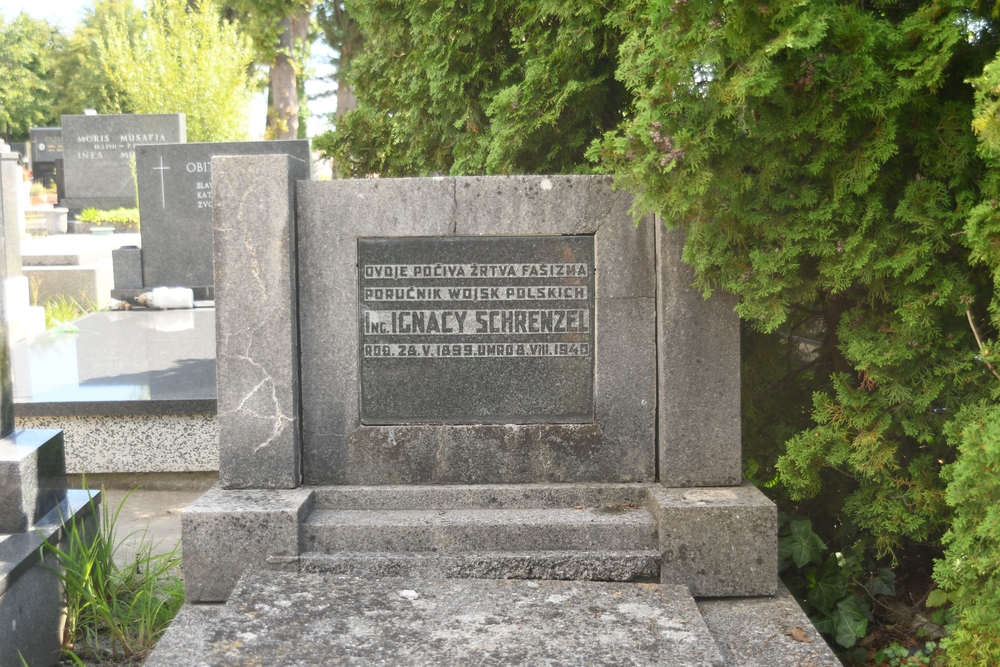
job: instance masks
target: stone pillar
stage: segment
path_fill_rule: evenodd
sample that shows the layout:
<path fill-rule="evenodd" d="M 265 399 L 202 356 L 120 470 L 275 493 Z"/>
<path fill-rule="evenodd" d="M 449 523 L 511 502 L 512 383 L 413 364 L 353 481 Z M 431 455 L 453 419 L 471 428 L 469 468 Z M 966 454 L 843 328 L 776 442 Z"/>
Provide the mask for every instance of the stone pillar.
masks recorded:
<path fill-rule="evenodd" d="M 682 261 L 685 230 L 667 231 L 657 216 L 657 330 L 659 398 L 658 436 L 659 482 L 668 487 L 739 485 L 742 479 L 741 444 L 740 322 L 735 310 L 736 297 L 718 291 L 707 301 L 693 286 L 694 270 Z"/>
<path fill-rule="evenodd" d="M 217 379 L 221 485 L 227 489 L 252 488 L 265 489 L 296 488 L 300 482 L 300 438 L 295 199 L 296 181 L 309 179 L 308 163 L 286 155 L 213 157 L 212 167 L 217 354 Z"/>
<path fill-rule="evenodd" d="M 17 162 L 17 154 L 12 152 L 7 144 L 0 142 L 0 219 L 0 280 L 3 284 L 0 294 L 0 374 L 0 437 L 5 437 L 13 431 L 14 425 L 12 374 L 8 317 L 10 293 L 7 284 L 9 278 L 21 275 L 21 260 L 19 248 L 19 233 L 17 204 L 23 180 L 21 170 Z"/>

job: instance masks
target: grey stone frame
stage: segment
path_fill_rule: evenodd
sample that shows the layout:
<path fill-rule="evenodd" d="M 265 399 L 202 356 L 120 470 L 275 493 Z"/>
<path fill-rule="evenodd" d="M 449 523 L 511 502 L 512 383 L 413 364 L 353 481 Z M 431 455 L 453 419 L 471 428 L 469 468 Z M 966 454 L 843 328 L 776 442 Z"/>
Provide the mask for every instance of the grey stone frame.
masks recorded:
<path fill-rule="evenodd" d="M 632 196 L 612 189 L 611 178 L 595 176 L 518 176 L 494 177 L 347 180 L 297 183 L 298 295 L 301 394 L 302 480 L 307 484 L 518 483 L 535 482 L 608 482 L 653 481 L 656 473 L 656 429 L 657 383 L 654 221 L 650 215 L 635 226 L 630 210 Z M 595 237 L 595 420 L 588 424 L 362 426 L 359 413 L 357 237 L 583 235 Z"/>

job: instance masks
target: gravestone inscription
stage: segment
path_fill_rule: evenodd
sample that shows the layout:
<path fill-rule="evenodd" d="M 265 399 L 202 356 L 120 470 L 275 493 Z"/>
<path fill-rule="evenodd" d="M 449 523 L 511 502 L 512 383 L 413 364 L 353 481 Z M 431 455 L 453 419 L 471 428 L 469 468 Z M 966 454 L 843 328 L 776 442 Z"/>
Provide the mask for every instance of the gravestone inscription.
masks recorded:
<path fill-rule="evenodd" d="M 579 423 L 593 420 L 594 298 L 594 236 L 520 237 L 384 238 L 358 240 L 361 418 L 364 424 L 435 423 Z"/>
<path fill-rule="evenodd" d="M 67 115 L 62 117 L 65 200 L 61 202 L 74 215 L 84 208 L 91 207 L 105 209 L 136 206 L 136 186 L 131 165 L 136 147 L 140 145 L 186 142 L 185 114 L 151 114 L 147 115 Z"/>
<path fill-rule="evenodd" d="M 142 264 L 143 288 L 162 286 L 181 286 L 194 288 L 201 298 L 212 298 L 213 274 L 213 253 L 211 160 L 213 156 L 284 154 L 309 162 L 309 145 L 307 140 L 291 141 L 230 142 L 141 145 L 136 152 L 136 170 L 138 182 L 140 217 L 142 221 Z"/>

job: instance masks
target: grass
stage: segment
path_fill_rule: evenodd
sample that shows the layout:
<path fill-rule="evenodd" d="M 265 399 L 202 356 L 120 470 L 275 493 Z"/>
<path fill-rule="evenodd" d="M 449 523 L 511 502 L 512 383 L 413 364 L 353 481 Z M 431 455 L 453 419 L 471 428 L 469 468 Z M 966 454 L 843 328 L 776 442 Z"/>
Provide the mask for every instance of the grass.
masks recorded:
<path fill-rule="evenodd" d="M 44 304 L 46 325 L 46 330 L 62 327 L 94 310 L 93 305 L 84 298 L 84 305 L 71 297 L 59 295 L 46 300 Z"/>
<path fill-rule="evenodd" d="M 78 220 L 99 225 L 106 223 L 113 224 L 123 224 L 133 226 L 138 230 L 139 228 L 139 210 L 136 208 L 121 208 L 110 210 L 102 210 L 91 208 L 86 208 L 77 217 Z"/>
<path fill-rule="evenodd" d="M 147 657 L 184 602 L 183 582 L 178 575 L 180 563 L 179 543 L 167 554 L 153 554 L 154 545 L 143 530 L 134 546 L 134 553 L 119 567 L 114 557 L 137 532 L 118 539 L 116 524 L 128 495 L 112 514 L 105 503 L 101 509 L 101 523 L 99 529 L 88 531 L 80 521 L 65 525 L 65 542 L 63 546 L 46 542 L 42 548 L 55 556 L 59 566 L 51 569 L 64 583 L 67 612 L 62 648 L 74 665 L 86 660 L 100 663 L 139 660 Z"/>

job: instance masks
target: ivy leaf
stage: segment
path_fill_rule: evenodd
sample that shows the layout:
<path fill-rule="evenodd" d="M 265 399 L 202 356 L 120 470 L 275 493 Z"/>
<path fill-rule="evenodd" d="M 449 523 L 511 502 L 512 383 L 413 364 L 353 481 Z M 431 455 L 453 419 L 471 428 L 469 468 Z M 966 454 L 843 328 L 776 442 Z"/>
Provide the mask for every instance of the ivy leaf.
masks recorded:
<path fill-rule="evenodd" d="M 834 623 L 832 618 L 828 617 L 824 618 L 817 615 L 809 618 L 818 632 L 825 634 L 832 635 L 834 631 Z"/>
<path fill-rule="evenodd" d="M 817 579 L 815 585 L 808 594 L 808 601 L 820 609 L 827 612 L 833 609 L 835 604 L 847 594 L 848 579 L 841 571 L 835 557 L 831 555 L 817 574 Z"/>
<path fill-rule="evenodd" d="M 821 563 L 821 553 L 827 549 L 821 538 L 813 532 L 810 519 L 804 518 L 799 518 L 791 521 L 789 535 L 779 540 L 779 554 L 782 559 L 790 556 L 798 568 L 810 562 Z"/>
<path fill-rule="evenodd" d="M 895 574 L 890 568 L 882 568 L 877 575 L 871 578 L 864 586 L 872 596 L 876 595 L 895 596 L 895 591 L 894 582 Z"/>
<path fill-rule="evenodd" d="M 925 605 L 929 608 L 942 606 L 948 602 L 948 596 L 946 592 L 940 589 L 935 589 L 929 593 Z"/>
<path fill-rule="evenodd" d="M 835 639 L 837 643 L 846 648 L 851 647 L 866 635 L 868 619 L 852 597 L 840 603 L 832 617 Z"/>

